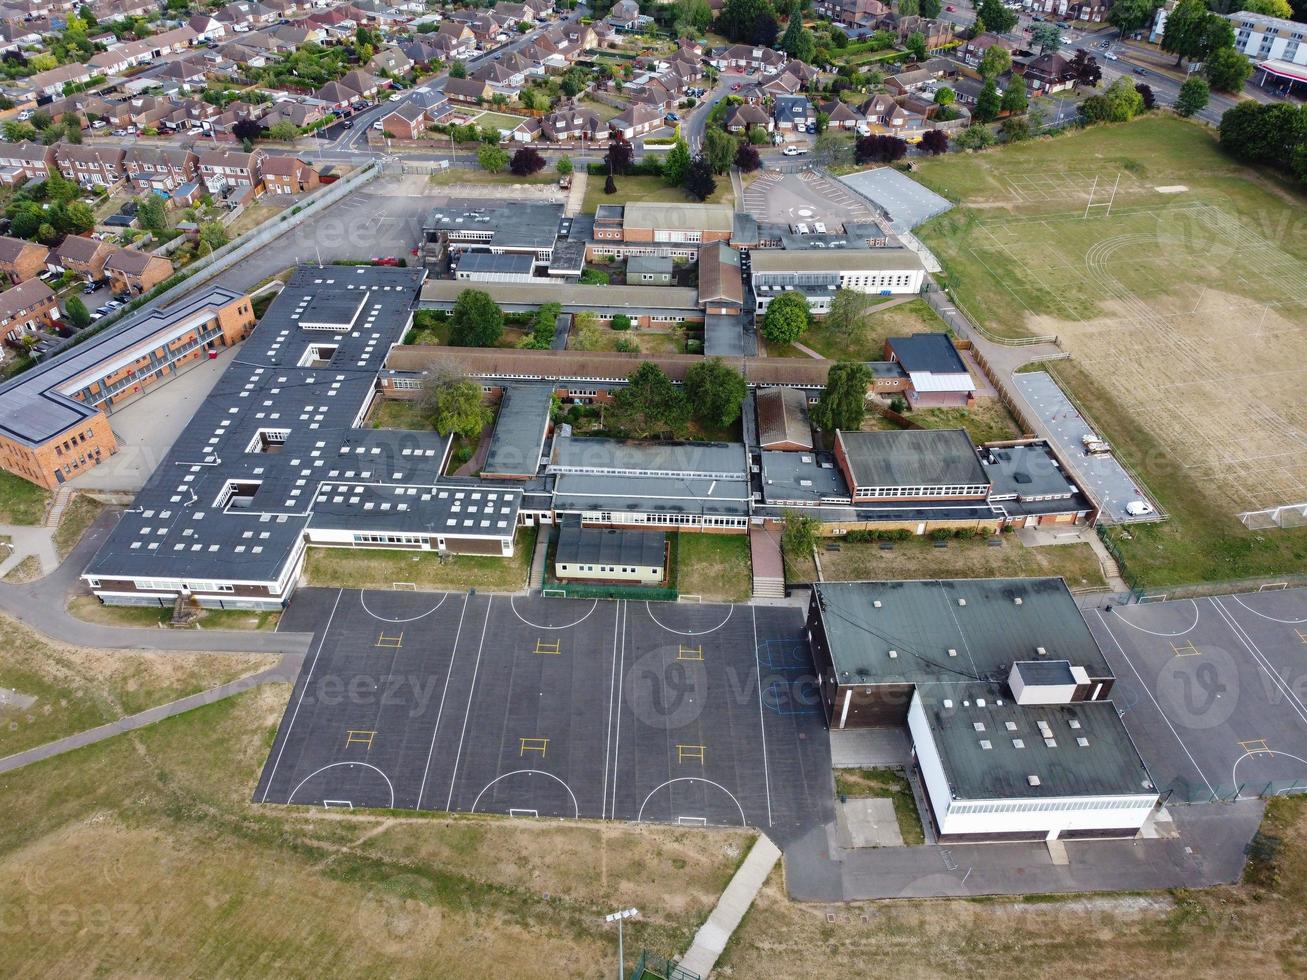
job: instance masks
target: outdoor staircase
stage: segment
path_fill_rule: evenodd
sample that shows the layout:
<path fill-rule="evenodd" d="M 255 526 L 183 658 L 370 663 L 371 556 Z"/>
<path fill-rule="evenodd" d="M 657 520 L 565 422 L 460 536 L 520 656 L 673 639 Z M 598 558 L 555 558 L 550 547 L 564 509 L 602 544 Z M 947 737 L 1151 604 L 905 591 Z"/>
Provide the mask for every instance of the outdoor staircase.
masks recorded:
<path fill-rule="evenodd" d="M 57 528 L 64 512 L 74 496 L 74 491 L 71 486 L 65 484 L 59 487 L 55 493 L 48 511 L 42 525 L 49 528 Z"/>
<path fill-rule="evenodd" d="M 752 572 L 752 594 L 754 599 L 785 599 L 784 569 L 780 546 L 779 531 L 754 526 L 749 532 Z"/>

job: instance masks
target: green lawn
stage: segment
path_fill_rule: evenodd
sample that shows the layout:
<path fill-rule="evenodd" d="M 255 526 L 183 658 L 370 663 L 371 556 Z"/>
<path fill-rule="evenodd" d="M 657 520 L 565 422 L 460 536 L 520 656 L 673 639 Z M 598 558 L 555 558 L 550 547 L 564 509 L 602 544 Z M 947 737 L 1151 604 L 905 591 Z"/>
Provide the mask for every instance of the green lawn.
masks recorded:
<path fill-rule="evenodd" d="M 887 798 L 892 801 L 900 833 L 906 846 L 918 846 L 924 844 L 924 832 L 919 812 L 908 781 L 902 773 L 888 769 L 841 769 L 835 771 L 836 790 L 837 795 L 850 798 Z"/>
<path fill-rule="evenodd" d="M 416 400 L 392 399 L 387 398 L 379 400 L 368 421 L 374 428 L 430 431 L 432 427 L 427 418 L 420 412 Z"/>
<path fill-rule="evenodd" d="M 42 522 L 50 496 L 49 492 L 22 478 L 7 472 L 0 472 L 0 524 L 36 525 Z"/>
<path fill-rule="evenodd" d="M 61 558 L 66 556 L 77 544 L 90 526 L 104 509 L 105 505 L 84 494 L 78 493 L 63 513 L 53 538 L 56 549 Z"/>
<path fill-rule="evenodd" d="M 304 574 L 313 586 L 328 587 L 391 589 L 396 582 L 414 583 L 419 590 L 440 589 L 462 591 L 472 588 L 509 593 L 525 587 L 538 528 L 519 528 L 516 538 L 514 556 L 508 558 L 474 555 L 455 555 L 443 557 L 433 552 L 414 552 L 383 549 L 309 548 Z"/>
<path fill-rule="evenodd" d="M 679 187 L 669 187 L 660 177 L 641 175 L 615 176 L 616 193 L 609 195 L 604 193 L 605 177 L 592 175 L 587 178 L 585 198 L 582 207 L 582 212 L 593 213 L 600 204 L 623 204 L 635 202 L 674 203 L 698 203 Z M 715 191 L 706 203 L 730 203 L 733 199 L 729 176 L 723 175 L 717 178 Z"/>
<path fill-rule="evenodd" d="M 483 170 L 457 166 L 442 170 L 430 175 L 428 181 L 432 186 L 447 186 L 461 184 L 510 185 L 521 184 L 555 184 L 558 177 L 549 167 L 534 175 L 526 177 L 517 176 L 506 170 L 496 175 Z M 475 161 L 475 150 L 458 150 L 459 159 L 470 163 Z"/>
<path fill-rule="evenodd" d="M 802 336 L 801 343 L 827 358 L 834 360 L 884 360 L 884 345 L 887 338 L 925 332 L 945 332 L 947 327 L 934 311 L 922 299 L 914 299 L 906 304 L 873 306 L 851 330 L 832 330 L 823 319 L 814 321 Z M 788 356 L 783 350 L 780 356 Z"/>
<path fill-rule="evenodd" d="M 706 601 L 745 602 L 752 593 L 751 561 L 747 534 L 680 533 L 678 541 L 678 570 L 677 587 L 681 595 L 699 595 Z"/>

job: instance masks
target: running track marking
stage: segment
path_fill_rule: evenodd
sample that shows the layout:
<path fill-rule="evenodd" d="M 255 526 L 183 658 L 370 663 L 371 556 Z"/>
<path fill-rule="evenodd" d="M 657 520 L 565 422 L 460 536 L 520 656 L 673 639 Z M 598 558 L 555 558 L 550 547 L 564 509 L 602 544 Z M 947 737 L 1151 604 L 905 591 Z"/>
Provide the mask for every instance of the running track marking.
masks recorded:
<path fill-rule="evenodd" d="M 1190 626 L 1179 632 L 1171 632 L 1173 633 L 1154 631 L 1132 623 L 1122 615 L 1118 613 L 1117 617 L 1119 621 L 1132 628 L 1151 635 L 1161 637 L 1177 637 L 1185 635 L 1192 631 L 1197 625 L 1199 618 L 1199 608 L 1194 599 L 1184 600 L 1193 603 L 1194 613 L 1194 621 Z"/>
<path fill-rule="evenodd" d="M 736 805 L 741 817 L 741 826 L 747 826 L 747 821 L 742 807 L 737 798 L 723 786 L 715 781 L 700 777 L 679 777 L 666 781 L 653 789 L 646 797 L 637 814 L 636 822 L 642 822 L 643 811 L 650 798 L 661 789 L 674 783 L 683 782 L 702 782 L 718 788 L 729 797 Z"/>
<path fill-rule="evenodd" d="M 558 626 L 550 626 L 532 622 L 523 617 L 515 608 L 514 601 L 514 597 L 510 595 L 510 607 L 516 617 L 526 625 L 533 628 L 549 630 L 553 630 L 568 629 L 578 625 L 589 617 L 597 607 L 598 599 L 593 600 L 591 608 L 583 615 L 578 619 L 571 623 Z"/>
<path fill-rule="evenodd" d="M 292 804 L 294 795 L 307 782 L 315 776 L 325 770 L 341 766 L 358 766 L 376 771 L 385 781 L 388 787 L 390 795 L 390 801 L 386 808 L 394 809 L 394 791 L 392 783 L 383 771 L 374 765 L 363 762 L 337 762 L 323 766 L 306 776 L 291 792 L 287 798 L 287 805 Z"/>
<path fill-rule="evenodd" d="M 718 625 L 706 630 L 698 631 L 679 631 L 666 626 L 655 617 L 652 611 L 649 601 L 646 601 L 646 609 L 651 619 L 658 625 L 665 630 L 677 635 L 688 636 L 700 636 L 709 634 L 723 627 L 729 620 L 733 612 L 734 605 L 727 605 L 727 615 Z"/>
<path fill-rule="evenodd" d="M 418 615 L 405 618 L 391 618 L 380 616 L 372 612 L 368 607 L 365 600 L 365 590 L 361 589 L 359 595 L 361 605 L 364 611 L 377 620 L 390 623 L 408 623 L 424 618 L 439 609 L 450 594 L 445 592 L 437 604 L 425 612 Z"/>
<path fill-rule="evenodd" d="M 1274 622 L 1287 625 L 1292 625 L 1301 624 L 1307 622 L 1307 618 L 1301 619 L 1281 619 L 1267 615 L 1256 610 L 1246 604 L 1236 595 L 1231 595 L 1230 598 L 1258 617 Z"/>
<path fill-rule="evenodd" d="M 330 627 L 344 590 L 340 589 L 338 594 L 311 663 L 289 724 L 275 760 L 262 796 L 259 802 L 266 802 L 278 766 L 303 701 L 304 695 L 310 683 L 322 648 L 329 633 Z"/>
<path fill-rule="evenodd" d="M 470 595 L 465 593 L 464 604 L 461 611 L 452 649 L 445 684 L 443 689 L 426 764 L 416 803 L 414 809 L 420 809 L 426 782 L 428 778 L 437 735 L 442 716 L 449 684 L 456 655 L 462 627 Z"/>
<path fill-rule="evenodd" d="M 1232 784 L 1236 789 L 1240 786 L 1237 777 L 1237 769 L 1240 763 L 1251 756 L 1258 755 L 1284 756 L 1307 765 L 1307 760 L 1293 754 L 1276 750 L 1272 750 L 1267 749 L 1259 752 L 1246 752 L 1236 760 L 1232 768 Z M 1242 797 L 1241 795 L 1240 799 L 1258 798 L 1256 797 Z"/>
<path fill-rule="evenodd" d="M 1216 792 L 1201 770 L 1196 761 L 1174 727 L 1169 718 L 1161 708 L 1155 697 L 1139 673 L 1132 660 L 1125 652 L 1123 647 L 1112 632 L 1101 611 L 1096 609 L 1095 613 L 1131 669 L 1143 689 L 1184 752 L 1213 796 Z"/>
<path fill-rule="evenodd" d="M 532 773 L 547 776 L 561 784 L 567 791 L 572 800 L 574 808 L 574 816 L 579 819 L 579 807 L 575 795 L 566 782 L 553 774 L 539 770 L 531 769 L 522 769 L 503 774 L 490 781 L 478 794 L 473 803 L 470 812 L 475 813 L 480 799 L 489 788 L 499 781 L 508 777 L 525 773 Z"/>

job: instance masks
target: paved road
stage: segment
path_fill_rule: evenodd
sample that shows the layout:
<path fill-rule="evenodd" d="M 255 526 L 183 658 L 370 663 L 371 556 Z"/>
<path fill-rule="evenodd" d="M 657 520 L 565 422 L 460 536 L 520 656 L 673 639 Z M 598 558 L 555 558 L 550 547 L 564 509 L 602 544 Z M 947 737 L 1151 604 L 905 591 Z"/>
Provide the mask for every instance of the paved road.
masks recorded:
<path fill-rule="evenodd" d="M 52 639 L 69 645 L 105 649 L 149 650 L 159 652 L 269 653 L 300 657 L 307 652 L 311 638 L 310 634 L 215 630 L 180 630 L 114 627 L 86 622 L 71 615 L 66 608 L 68 597 L 77 591 L 81 572 L 117 522 L 120 511 L 111 508 L 99 517 L 78 545 L 53 574 L 33 582 L 20 585 L 0 583 L 0 611 Z"/>

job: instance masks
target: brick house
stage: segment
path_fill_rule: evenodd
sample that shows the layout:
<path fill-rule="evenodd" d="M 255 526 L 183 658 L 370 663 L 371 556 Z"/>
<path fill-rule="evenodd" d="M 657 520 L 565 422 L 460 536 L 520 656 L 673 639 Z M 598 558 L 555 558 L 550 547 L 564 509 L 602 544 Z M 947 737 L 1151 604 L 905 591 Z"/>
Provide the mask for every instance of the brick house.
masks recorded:
<path fill-rule="evenodd" d="M 269 156 L 264 159 L 262 168 L 263 180 L 266 191 L 271 194 L 297 194 L 313 190 L 319 186 L 319 176 L 317 170 L 304 161 L 292 156 Z"/>
<path fill-rule="evenodd" d="M 1023 74 L 1026 82 L 1033 92 L 1047 94 L 1072 88 L 1075 84 L 1076 76 L 1070 60 L 1060 54 L 1049 52 L 1038 56 L 1026 64 Z"/>
<path fill-rule="evenodd" d="M 63 177 L 85 187 L 98 185 L 113 189 L 126 178 L 123 163 L 125 153 L 121 147 L 78 145 L 61 142 L 55 145 L 55 163 Z"/>
<path fill-rule="evenodd" d="M 419 139 L 428 124 L 426 112 L 422 107 L 407 102 L 382 117 L 382 130 L 390 137 L 400 139 Z"/>
<path fill-rule="evenodd" d="M 90 282 L 95 282 L 104 278 L 104 264 L 114 247 L 98 239 L 77 235 L 66 235 L 61 243 L 47 255 L 46 265 L 49 270 L 58 273 L 71 272 Z"/>
<path fill-rule="evenodd" d="M 45 270 L 49 249 L 41 244 L 7 236 L 0 236 L 0 270 L 13 285 L 36 277 Z"/>
<path fill-rule="evenodd" d="M 266 154 L 257 149 L 247 153 L 243 151 L 219 149 L 207 151 L 199 155 L 199 168 L 200 178 L 211 194 L 222 194 L 239 198 L 250 192 L 256 197 L 263 191 L 262 166 Z"/>
<path fill-rule="evenodd" d="M 55 166 L 55 147 L 25 140 L 16 144 L 0 143 L 0 172 L 4 175 L 6 183 L 19 183 L 27 179 L 45 179 Z"/>
<path fill-rule="evenodd" d="M 664 124 L 664 115 L 661 107 L 646 105 L 632 105 L 618 115 L 609 120 L 609 128 L 611 132 L 629 140 L 661 128 Z"/>
<path fill-rule="evenodd" d="M 104 270 L 109 280 L 112 291 L 116 294 L 127 293 L 133 296 L 143 295 L 170 277 L 173 271 L 172 262 L 167 258 L 130 248 L 120 248 L 110 254 L 104 264 Z"/>
<path fill-rule="evenodd" d="M 450 77 L 444 83 L 444 92 L 449 101 L 471 104 L 479 104 L 492 98 L 493 92 L 489 83 L 484 80 L 469 78 L 460 79 Z"/>
<path fill-rule="evenodd" d="M 161 190 L 169 193 L 181 186 L 196 180 L 198 176 L 198 156 L 185 147 L 134 145 L 125 151 L 123 162 L 127 178 L 137 190 Z"/>
<path fill-rule="evenodd" d="M 57 295 L 40 279 L 30 279 L 0 293 L 0 334 L 9 340 L 18 341 L 24 333 L 34 332 L 39 328 L 52 326 L 58 319 Z"/>

